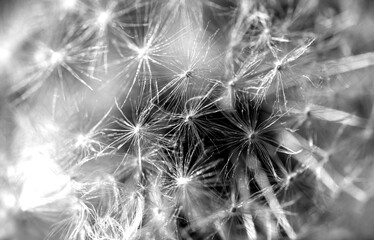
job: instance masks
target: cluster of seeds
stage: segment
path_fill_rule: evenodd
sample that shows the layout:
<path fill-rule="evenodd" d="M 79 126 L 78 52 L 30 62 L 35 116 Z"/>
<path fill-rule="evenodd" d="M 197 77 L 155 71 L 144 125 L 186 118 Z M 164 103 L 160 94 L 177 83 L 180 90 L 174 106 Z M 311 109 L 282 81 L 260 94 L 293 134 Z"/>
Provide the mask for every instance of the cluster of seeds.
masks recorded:
<path fill-rule="evenodd" d="M 347 73 L 370 67 L 374 62 L 372 53 L 346 57 L 349 46 L 342 43 L 340 34 L 348 27 L 338 21 L 344 12 L 338 9 L 346 5 L 328 1 L 192 0 L 153 1 L 147 0 L 25 0 L 6 4 L 13 16 L 7 19 L 0 41 L 0 76 L 5 80 L 0 84 L 2 96 L 0 102 L 0 132 L 5 138 L 0 138 L 0 222 L 0 239 L 75 239 L 79 240 L 122 239 L 171 239 L 323 239 L 315 232 L 319 229 L 332 239 L 356 236 L 366 236 L 364 232 L 357 233 L 355 228 L 344 233 L 334 221 L 332 206 L 347 196 L 361 214 L 372 199 L 374 188 L 368 184 L 373 178 L 373 161 L 374 97 L 372 80 L 342 77 Z M 322 224 L 329 221 L 335 232 L 327 234 Z"/>

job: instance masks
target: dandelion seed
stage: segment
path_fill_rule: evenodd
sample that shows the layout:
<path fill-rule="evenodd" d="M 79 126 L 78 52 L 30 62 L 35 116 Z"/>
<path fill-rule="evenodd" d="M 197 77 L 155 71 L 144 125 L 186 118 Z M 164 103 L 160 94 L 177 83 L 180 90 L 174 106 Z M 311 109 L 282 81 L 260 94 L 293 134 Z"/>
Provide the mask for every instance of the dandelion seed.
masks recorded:
<path fill-rule="evenodd" d="M 235 183 L 231 183 L 238 186 L 231 191 L 231 197 L 227 204 L 227 208 L 222 216 L 218 218 L 221 226 L 226 223 L 226 225 L 231 225 L 236 224 L 236 218 L 243 218 L 243 227 L 246 231 L 247 237 L 251 238 L 256 239 L 258 235 L 255 226 L 254 221 L 259 213 L 253 214 L 254 208 L 256 204 L 256 197 L 251 195 L 251 192 L 249 188 L 249 180 L 247 175 L 245 175 L 246 171 L 241 168 L 235 173 L 238 175 Z M 229 239 L 233 237 L 232 234 L 235 234 L 235 229 L 228 229 L 227 233 L 220 233 L 220 235 L 224 236 L 224 239 Z"/>
<path fill-rule="evenodd" d="M 234 162 L 238 161 L 241 155 L 247 156 L 253 154 L 257 154 L 263 163 L 274 176 L 278 176 L 277 175 L 271 153 L 279 151 L 282 152 L 294 153 L 290 149 L 285 147 L 285 145 L 280 145 L 272 135 L 281 129 L 279 122 L 279 120 L 283 115 L 272 114 L 268 114 L 264 112 L 260 112 L 256 107 L 251 106 L 248 100 L 244 100 L 244 102 L 237 107 L 237 111 L 229 113 L 224 113 L 232 124 L 232 129 L 229 130 L 230 134 L 225 140 L 225 147 L 232 148 L 231 153 L 236 153 L 231 156 Z M 277 151 L 275 146 L 279 146 Z M 247 95 L 244 99 L 247 99 Z"/>
<path fill-rule="evenodd" d="M 213 86 L 209 91 L 205 93 L 202 89 L 202 96 L 193 96 L 189 99 L 185 99 L 184 106 L 173 106 L 170 115 L 170 129 L 169 133 L 172 134 L 173 138 L 176 142 L 178 144 L 185 141 L 191 144 L 199 143 L 202 147 L 204 137 L 211 138 L 213 137 L 215 131 L 220 128 L 219 124 L 211 124 L 208 119 L 213 115 L 220 112 L 222 110 L 215 108 L 216 101 L 210 101 L 210 96 L 214 90 Z"/>
<path fill-rule="evenodd" d="M 105 149 L 104 144 L 97 139 L 94 138 L 96 138 L 98 134 L 97 133 L 93 133 L 83 134 L 81 133 L 76 136 L 74 143 L 74 147 L 78 152 L 78 156 L 83 158 L 81 159 L 80 159 L 82 163 L 91 159 L 92 157 L 96 157 L 100 155 Z M 81 151 L 83 155 L 79 154 Z"/>
<path fill-rule="evenodd" d="M 238 70 L 234 72 L 234 71 L 229 72 L 228 78 L 231 79 L 226 83 L 221 83 L 223 88 L 221 98 L 222 106 L 226 109 L 234 109 L 236 98 L 237 100 L 237 92 L 246 92 L 250 93 L 256 91 L 253 80 L 255 79 L 256 75 L 256 70 L 261 61 L 260 60 L 260 56 L 251 56 L 246 59 L 242 61 L 240 61 Z"/>
<path fill-rule="evenodd" d="M 196 33 L 187 30 L 183 30 L 178 34 L 182 35 L 172 42 L 169 48 L 166 52 L 170 54 L 170 57 L 165 58 L 165 70 L 158 83 L 161 87 L 159 91 L 159 96 L 161 103 L 165 103 L 176 102 L 177 105 L 186 98 L 189 94 L 198 93 L 210 85 L 216 85 L 220 70 L 218 69 L 219 55 L 213 51 L 215 33 L 210 36 L 206 36 L 206 30 Z M 178 56 L 178 58 L 174 58 L 173 56 Z"/>
<path fill-rule="evenodd" d="M 148 95 L 155 93 L 157 98 L 159 92 L 152 89 L 155 87 L 157 91 L 157 82 L 154 87 L 153 85 L 153 67 L 159 67 L 166 68 L 166 61 L 164 60 L 166 51 L 173 42 L 178 34 L 167 36 L 170 30 L 168 24 L 164 25 L 159 18 L 154 18 L 156 19 L 145 26 L 142 26 L 145 31 L 140 31 L 136 28 L 128 28 L 129 33 L 124 35 L 124 34 L 119 33 L 118 40 L 113 42 L 114 46 L 120 57 L 119 59 L 111 64 L 114 67 L 119 67 L 115 79 L 117 79 L 125 75 L 127 76 L 128 80 L 120 83 L 127 88 L 127 92 L 124 100 L 125 102 L 136 85 L 140 86 L 141 94 L 145 94 L 148 89 L 145 87 L 149 87 Z M 149 14 L 153 15 L 155 10 L 151 10 Z"/>
<path fill-rule="evenodd" d="M 219 164 L 219 160 L 213 160 L 203 152 L 201 156 L 197 155 L 200 151 L 198 146 L 193 146 L 191 150 L 189 150 L 185 156 L 180 156 L 177 154 L 171 156 L 171 162 L 167 164 L 167 170 L 163 179 L 163 188 L 166 194 L 176 201 L 176 207 L 181 209 L 190 219 L 195 221 L 199 219 L 199 216 L 210 209 L 212 207 L 211 202 L 214 197 L 217 197 L 217 193 L 208 187 L 217 186 L 221 184 L 215 171 L 215 167 Z M 208 199 L 210 203 L 207 203 Z"/>
<path fill-rule="evenodd" d="M 89 18 L 88 21 L 91 22 L 95 22 L 99 28 L 100 31 L 107 30 L 107 27 L 109 27 L 109 23 L 115 29 L 120 26 L 125 26 L 126 23 L 121 22 L 125 16 L 129 16 L 130 18 L 124 18 L 127 19 L 131 19 L 135 12 L 141 11 L 144 6 L 148 5 L 148 3 L 135 3 L 132 1 L 123 2 L 113 1 L 94 1 L 90 2 L 87 2 L 83 5 L 85 12 Z M 107 37 L 104 35 L 100 34 L 98 38 Z M 134 26 L 138 26 L 135 23 Z"/>
<path fill-rule="evenodd" d="M 258 104 L 262 103 L 268 94 L 271 87 L 275 88 L 274 92 L 276 100 L 276 104 L 280 104 L 282 101 L 284 106 L 288 105 L 287 104 L 286 92 L 285 91 L 287 87 L 290 83 L 285 81 L 288 79 L 284 77 L 287 69 L 292 72 L 293 75 L 294 75 L 293 69 L 295 66 L 295 62 L 306 53 L 314 41 L 313 39 L 306 41 L 305 45 L 294 49 L 288 53 L 283 57 L 279 59 L 277 56 L 272 69 L 259 79 L 259 84 L 257 92 L 257 102 Z M 312 82 L 304 73 L 304 79 L 308 82 Z M 298 80 L 300 85 L 305 85 L 305 83 Z M 291 76 L 294 78 L 295 76 Z"/>
<path fill-rule="evenodd" d="M 61 167 L 66 170 L 70 170 L 82 165 L 89 161 L 114 151 L 115 150 L 108 145 L 107 140 L 101 129 L 105 125 L 112 108 L 110 108 L 104 115 L 102 118 L 95 122 L 92 112 L 88 112 L 83 109 L 79 110 L 78 113 L 74 113 L 68 117 L 66 122 L 60 127 L 64 130 L 60 130 L 59 135 L 61 138 L 59 141 L 59 147 L 60 149 L 58 162 Z"/>
<path fill-rule="evenodd" d="M 145 108 L 143 112 L 141 110 L 137 111 L 136 116 L 134 123 L 128 119 L 128 118 L 122 110 L 116 101 L 117 108 L 121 115 L 120 118 L 115 117 L 113 123 L 115 123 L 123 129 L 109 129 L 107 130 L 114 133 L 109 135 L 110 137 L 114 137 L 114 141 L 110 145 L 116 145 L 118 149 L 122 148 L 126 144 L 131 142 L 137 144 L 141 141 L 146 140 L 151 141 L 150 136 L 153 136 L 152 132 L 149 131 L 149 127 L 146 122 L 148 117 L 147 115 L 152 110 L 149 108 Z M 145 139 L 144 137 L 150 137 Z M 153 135 L 156 136 L 158 135 Z"/>
<path fill-rule="evenodd" d="M 15 100 L 15 104 L 16 104 L 31 97 L 42 88 L 46 88 L 50 87 L 56 90 L 60 88 L 65 99 L 67 89 L 68 90 L 74 89 L 70 86 L 77 82 L 92 90 L 92 88 L 88 82 L 93 80 L 99 82 L 98 78 L 89 75 L 88 70 L 83 66 L 89 65 L 92 60 L 92 56 L 94 49 L 81 47 L 81 45 L 85 39 L 76 39 L 76 33 L 77 29 L 73 28 L 68 35 L 61 39 L 62 42 L 57 44 L 53 42 L 49 43 L 52 45 L 58 45 L 57 50 L 54 49 L 46 43 L 39 43 L 33 55 L 33 59 L 26 66 L 21 73 L 22 79 L 13 85 L 11 90 L 11 94 L 19 92 L 23 92 L 22 96 Z M 64 30 L 55 33 L 59 35 L 64 34 Z"/>
<path fill-rule="evenodd" d="M 114 127 L 105 129 L 104 131 L 111 140 L 110 146 L 117 148 L 117 150 L 124 150 L 126 155 L 129 154 L 133 154 L 137 156 L 139 170 L 142 170 L 143 154 L 147 148 L 154 147 L 167 148 L 169 144 L 167 139 L 162 135 L 162 130 L 159 126 L 162 121 L 164 121 L 163 117 L 157 118 L 157 111 L 154 112 L 153 106 L 148 105 L 144 106 L 139 106 L 134 113 L 132 121 L 127 117 L 116 101 L 116 107 L 120 114 L 120 117 L 113 117 L 113 121 L 109 124 Z"/>

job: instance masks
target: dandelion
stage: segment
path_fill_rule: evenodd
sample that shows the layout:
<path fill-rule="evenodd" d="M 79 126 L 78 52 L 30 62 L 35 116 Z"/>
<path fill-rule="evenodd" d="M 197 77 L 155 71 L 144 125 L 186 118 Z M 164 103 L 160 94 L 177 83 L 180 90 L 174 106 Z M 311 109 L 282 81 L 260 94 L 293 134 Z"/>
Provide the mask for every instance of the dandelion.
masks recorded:
<path fill-rule="evenodd" d="M 367 30 L 358 37 L 357 32 L 372 28 L 371 7 L 364 1 L 351 5 L 334 1 L 281 1 L 211 0 L 207 1 L 91 0 L 26 0 L 0 3 L 0 74 L 3 80 L 0 86 L 0 128 L 2 144 L 0 148 L 0 225 L 0 239 L 94 239 L 154 239 L 327 239 L 371 239 L 373 229 L 363 225 L 371 223 L 369 210 L 374 194 L 370 181 L 372 176 L 374 114 L 371 71 L 374 62 L 370 44 L 373 38 Z"/>

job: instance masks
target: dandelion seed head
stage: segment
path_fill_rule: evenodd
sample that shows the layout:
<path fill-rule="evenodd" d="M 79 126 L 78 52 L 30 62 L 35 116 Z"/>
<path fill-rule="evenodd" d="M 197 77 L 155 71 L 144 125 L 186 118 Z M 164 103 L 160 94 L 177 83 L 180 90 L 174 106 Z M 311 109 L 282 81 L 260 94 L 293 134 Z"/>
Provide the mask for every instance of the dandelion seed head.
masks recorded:
<path fill-rule="evenodd" d="M 16 183 L 16 188 L 0 189 L 0 204 L 6 211 L 0 210 L 0 219 L 10 210 L 29 211 L 50 218 L 59 213 L 55 238 L 72 239 L 167 239 L 216 236 L 223 239 L 270 239 L 282 237 L 296 238 L 295 230 L 304 230 L 304 215 L 321 202 L 318 195 L 327 192 L 328 201 L 344 191 L 361 201 L 367 200 L 367 193 L 353 184 L 361 178 L 365 165 L 355 173 L 344 176 L 356 166 L 339 166 L 336 173 L 333 168 L 341 163 L 341 149 L 349 144 L 351 127 L 360 127 L 357 144 L 372 143 L 374 122 L 348 113 L 313 104 L 321 102 L 346 109 L 344 96 L 323 97 L 329 92 L 314 93 L 314 76 L 310 72 L 325 73 L 325 55 L 319 53 L 330 46 L 330 38 L 324 45 L 325 38 L 319 38 L 315 48 L 309 38 L 314 26 L 297 23 L 307 17 L 320 17 L 309 4 L 288 6 L 244 0 L 231 1 L 206 1 L 170 0 L 165 9 L 158 1 L 74 0 L 54 0 L 53 10 L 48 0 L 30 9 L 25 5 L 26 18 L 16 15 L 15 23 L 32 27 L 23 34 L 6 19 L 4 26 L 11 26 L 11 32 L 4 28 L 4 39 L 0 37 L 0 72 L 6 66 L 6 91 L 11 90 L 5 97 L 5 124 L 15 129 L 14 135 L 4 128 L 6 146 L 0 146 L 0 166 L 5 165 L 4 176 L 7 183 Z M 13 99 L 23 101 L 31 96 L 36 107 L 31 126 L 8 119 L 8 100 L 16 115 L 24 111 L 29 115 L 29 104 L 13 104 Z M 352 84 L 328 70 L 317 84 L 337 92 L 347 89 Z M 323 128 L 329 128 L 333 124 L 346 125 L 336 139 L 324 138 L 328 134 L 334 134 L 335 127 L 325 133 Z M 93 116 L 70 118 L 65 112 L 75 114 L 86 108 L 89 100 Z M 367 96 L 363 101 L 357 99 L 359 116 L 366 110 Z M 90 129 L 94 120 L 114 102 L 117 107 L 112 106 L 101 120 Z M 32 97 L 40 88 L 52 91 L 41 99 Z M 307 103 L 307 107 L 288 108 L 290 101 Z M 362 158 L 361 149 L 353 149 L 348 158 Z M 75 86 L 76 80 L 90 88 L 93 93 Z M 356 97 L 349 94 L 347 101 L 355 101 L 348 109 L 356 107 Z M 333 15 L 321 20 L 322 27 L 330 28 L 327 22 Z M 309 102 L 302 99 L 310 89 L 313 93 Z M 310 48 L 313 54 L 299 60 Z M 90 82 L 102 79 L 108 80 L 99 85 Z M 48 112 L 48 122 L 41 116 L 44 111 Z M 333 58 L 341 54 L 333 47 Z M 19 68 L 13 76 L 12 65 Z M 302 41 L 302 46 L 288 50 Z M 132 100 L 140 104 L 133 109 Z M 361 62 L 357 65 L 374 65 L 370 63 Z M 326 145 L 333 149 L 324 153 Z M 309 191 L 309 184 L 318 185 Z"/>

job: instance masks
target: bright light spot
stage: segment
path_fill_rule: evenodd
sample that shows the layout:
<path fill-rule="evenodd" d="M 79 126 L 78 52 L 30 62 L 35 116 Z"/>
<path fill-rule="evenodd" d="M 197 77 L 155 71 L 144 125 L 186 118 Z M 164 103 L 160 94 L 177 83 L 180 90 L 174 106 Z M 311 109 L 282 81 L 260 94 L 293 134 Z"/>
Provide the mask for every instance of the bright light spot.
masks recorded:
<path fill-rule="evenodd" d="M 138 52 L 138 57 L 141 59 L 147 59 L 148 57 L 148 51 L 149 51 L 148 47 L 142 47 L 144 48 L 140 48 L 136 51 Z"/>
<path fill-rule="evenodd" d="M 241 1 L 240 9 L 241 11 L 241 15 L 242 15 L 246 16 L 250 10 L 252 6 L 252 4 L 248 1 Z"/>
<path fill-rule="evenodd" d="M 36 52 L 35 52 L 33 57 L 34 57 L 35 62 L 45 62 L 47 58 L 47 56 L 45 52 L 40 50 Z"/>
<path fill-rule="evenodd" d="M 116 184 L 116 180 L 114 176 L 110 175 L 107 175 L 106 177 L 108 181 L 109 182 L 113 184 Z"/>
<path fill-rule="evenodd" d="M 104 11 L 100 13 L 97 18 L 97 23 L 101 26 L 105 26 L 110 20 L 110 12 L 108 11 Z"/>
<path fill-rule="evenodd" d="M 77 0 L 61 0 L 61 4 L 64 9 L 71 9 L 75 7 Z"/>
<path fill-rule="evenodd" d="M 135 135 L 139 133 L 141 128 L 141 127 L 138 123 L 134 128 L 133 130 Z"/>
<path fill-rule="evenodd" d="M 60 52 L 53 52 L 50 59 L 52 65 L 58 64 L 62 62 L 64 57 L 64 54 Z"/>
<path fill-rule="evenodd" d="M 34 61 L 39 64 L 45 66 L 49 66 L 59 64 L 62 62 L 63 62 L 64 57 L 64 53 L 56 51 L 51 51 L 49 54 L 47 51 L 39 50 L 34 53 Z"/>
<path fill-rule="evenodd" d="M 17 202 L 16 197 L 12 194 L 8 192 L 4 191 L 0 191 L 0 201 L 2 204 L 2 206 L 8 209 L 11 209 L 15 207 Z"/>
<path fill-rule="evenodd" d="M 180 177 L 176 179 L 177 186 L 178 185 L 184 185 L 188 184 L 191 180 L 190 178 L 186 177 Z"/>
<path fill-rule="evenodd" d="M 47 159 L 47 156 L 39 155 L 35 152 L 34 159 L 21 163 L 18 167 L 18 170 L 23 182 L 22 190 L 19 199 L 19 205 L 22 210 L 26 211 L 52 202 L 65 197 L 69 192 L 69 182 L 70 178 L 68 176 L 61 173 L 58 166 L 51 159 Z"/>
<path fill-rule="evenodd" d="M 236 80 L 237 82 L 237 78 L 234 78 L 234 79 L 228 82 L 228 86 L 230 87 L 234 87 L 235 85 Z"/>
<path fill-rule="evenodd" d="M 165 215 L 160 208 L 156 207 L 155 207 L 152 209 L 154 217 L 158 220 L 161 221 L 165 221 L 166 219 L 165 220 Z"/>
<path fill-rule="evenodd" d="M 78 147 L 82 147 L 87 146 L 87 145 L 89 142 L 89 138 L 86 136 L 82 134 L 79 134 L 76 138 L 75 146 Z"/>
<path fill-rule="evenodd" d="M 5 46 L 1 46 L 0 44 L 0 63 L 1 65 L 7 63 L 11 56 L 11 51 Z"/>

